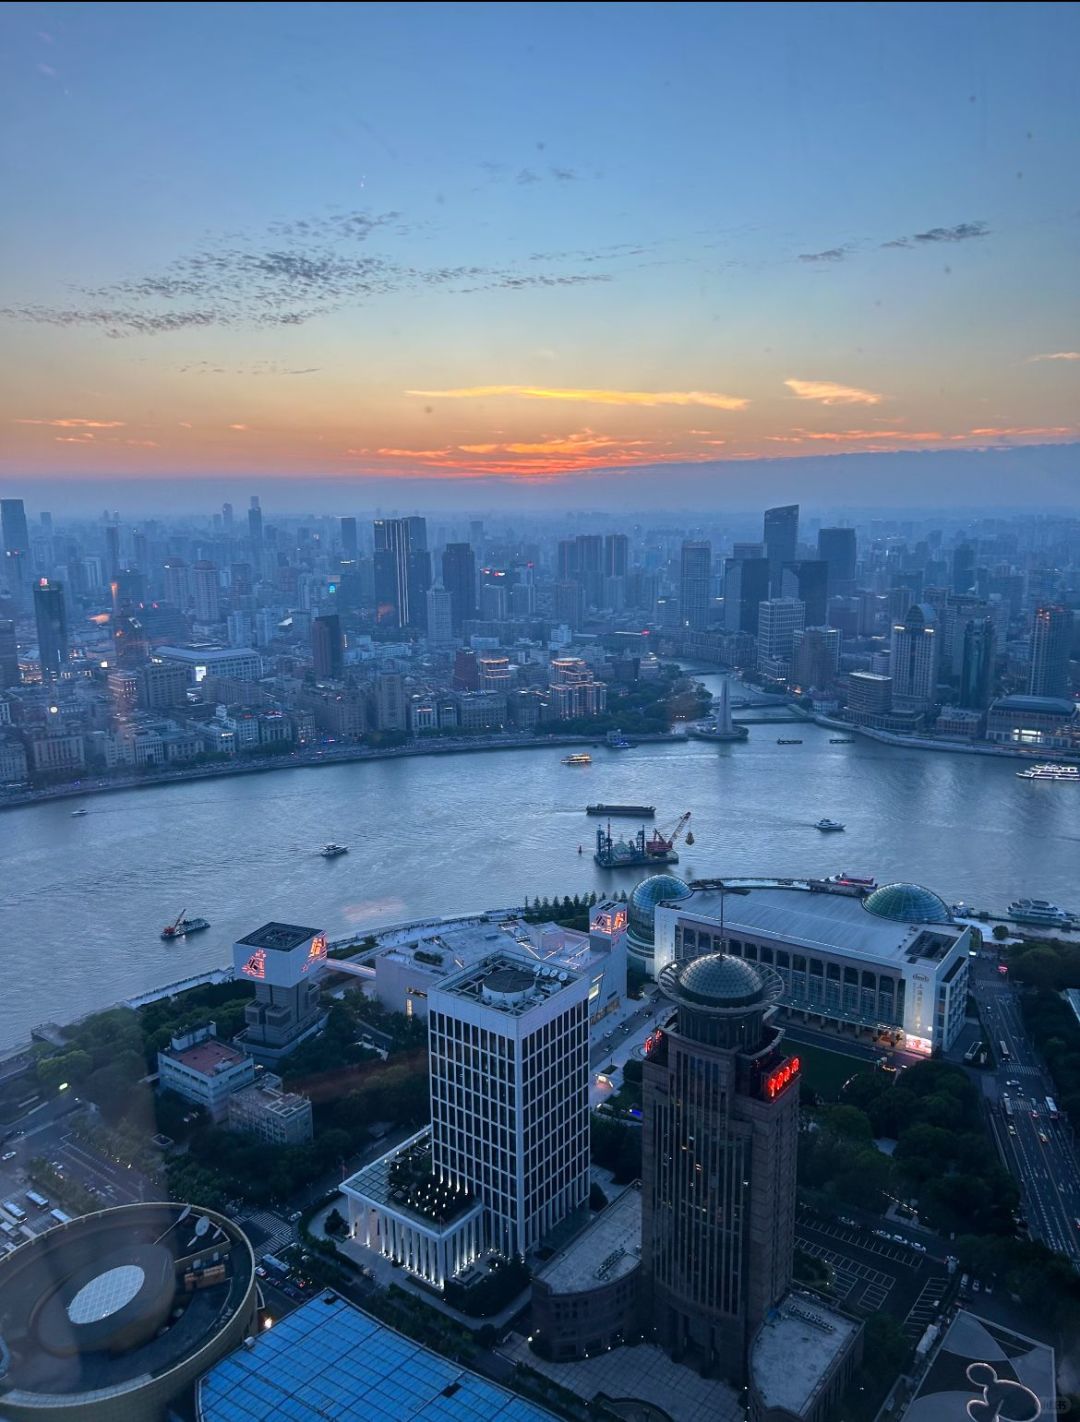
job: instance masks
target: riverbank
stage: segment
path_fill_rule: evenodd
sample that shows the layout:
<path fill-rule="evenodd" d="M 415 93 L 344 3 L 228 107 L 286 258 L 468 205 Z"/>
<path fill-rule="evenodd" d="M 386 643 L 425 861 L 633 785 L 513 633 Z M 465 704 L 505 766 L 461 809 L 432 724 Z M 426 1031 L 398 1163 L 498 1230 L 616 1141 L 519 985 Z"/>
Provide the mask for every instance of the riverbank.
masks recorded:
<path fill-rule="evenodd" d="M 825 728 L 839 730 L 851 735 L 859 735 L 882 744 L 911 749 L 939 751 L 1001 759 L 1020 759 L 1030 762 L 1052 760 L 1056 763 L 1080 763 L 1080 759 L 1059 751 L 1052 752 L 1039 749 L 1024 749 L 979 743 L 939 740 L 927 737 L 904 736 L 869 727 L 861 727 L 823 715 L 814 715 L 812 719 L 814 723 Z"/>
<path fill-rule="evenodd" d="M 315 767 L 361 761 L 378 761 L 408 757 L 434 756 L 495 751 L 588 746 L 609 749 L 604 741 L 593 736 L 568 734 L 542 737 L 503 735 L 491 737 L 418 742 L 393 747 L 339 746 L 293 752 L 289 755 L 238 760 L 234 762 L 175 769 L 152 769 L 137 773 L 28 789 L 0 796 L 0 810 L 45 801 L 78 798 L 105 793 L 278 770 Z M 682 734 L 670 733 L 635 733 L 632 744 L 679 742 L 686 738 Z"/>

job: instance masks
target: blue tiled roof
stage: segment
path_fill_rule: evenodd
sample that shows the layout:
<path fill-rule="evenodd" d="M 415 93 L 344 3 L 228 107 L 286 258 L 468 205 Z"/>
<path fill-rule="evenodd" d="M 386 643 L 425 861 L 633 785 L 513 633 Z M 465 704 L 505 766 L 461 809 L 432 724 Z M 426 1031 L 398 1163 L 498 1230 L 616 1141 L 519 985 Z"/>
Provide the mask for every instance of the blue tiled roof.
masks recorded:
<path fill-rule="evenodd" d="M 386 1327 L 336 1295 L 330 1294 L 311 1300 L 212 1369 L 199 1384 L 199 1415 L 203 1422 L 368 1422 L 552 1422 L 550 1413 Z"/>

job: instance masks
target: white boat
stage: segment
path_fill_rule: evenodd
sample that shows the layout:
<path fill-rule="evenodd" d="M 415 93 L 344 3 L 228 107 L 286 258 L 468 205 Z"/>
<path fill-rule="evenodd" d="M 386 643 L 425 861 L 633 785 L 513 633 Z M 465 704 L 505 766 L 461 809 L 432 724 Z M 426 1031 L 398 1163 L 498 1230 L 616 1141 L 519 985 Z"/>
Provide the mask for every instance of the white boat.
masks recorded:
<path fill-rule="evenodd" d="M 1045 763 L 1023 769 L 1016 772 L 1017 777 L 1032 780 L 1062 781 L 1080 783 L 1080 766 L 1063 764 Z"/>
<path fill-rule="evenodd" d="M 819 831 L 826 832 L 837 832 L 845 830 L 845 824 L 826 818 L 824 818 L 816 822 L 815 826 Z"/>
<path fill-rule="evenodd" d="M 1072 925 L 1074 916 L 1049 901 L 1037 899 L 1020 899 L 1010 903 L 1006 911 L 1006 916 L 1014 922 L 1056 927 Z"/>
<path fill-rule="evenodd" d="M 79 808 L 71 812 L 71 817 L 80 817 L 85 816 L 90 812 L 85 808 Z"/>
<path fill-rule="evenodd" d="M 332 842 L 329 842 L 321 848 L 319 852 L 322 857 L 329 858 L 337 857 L 344 854 L 348 853 L 348 846 Z"/>

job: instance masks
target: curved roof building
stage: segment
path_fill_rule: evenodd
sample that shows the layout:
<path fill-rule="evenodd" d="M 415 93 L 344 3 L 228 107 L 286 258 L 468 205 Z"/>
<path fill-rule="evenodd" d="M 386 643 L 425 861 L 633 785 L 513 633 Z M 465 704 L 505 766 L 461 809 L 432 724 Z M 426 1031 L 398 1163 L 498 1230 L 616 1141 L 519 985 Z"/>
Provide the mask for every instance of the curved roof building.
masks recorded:
<path fill-rule="evenodd" d="M 243 1232 L 223 1215 L 176 1203 L 126 1205 L 84 1216 L 37 1236 L 0 1262 L 0 1416 L 11 1421 L 160 1422 L 172 1400 L 250 1334 L 257 1305 L 253 1250 Z"/>
<path fill-rule="evenodd" d="M 947 924 L 952 922 L 952 916 L 945 902 L 934 892 L 917 884 L 899 882 L 881 886 L 872 891 L 862 902 L 863 909 L 879 917 L 906 924 Z"/>
<path fill-rule="evenodd" d="M 640 881 L 631 892 L 628 902 L 628 928 L 627 941 L 629 958 L 648 974 L 653 976 L 656 908 L 660 903 L 674 903 L 690 897 L 692 892 L 688 884 L 674 874 L 655 874 Z"/>

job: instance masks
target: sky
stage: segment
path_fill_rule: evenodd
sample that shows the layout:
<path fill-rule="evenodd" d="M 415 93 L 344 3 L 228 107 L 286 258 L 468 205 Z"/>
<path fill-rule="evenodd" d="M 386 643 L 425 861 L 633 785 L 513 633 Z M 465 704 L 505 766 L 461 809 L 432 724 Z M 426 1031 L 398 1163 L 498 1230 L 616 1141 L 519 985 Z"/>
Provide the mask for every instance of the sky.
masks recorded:
<path fill-rule="evenodd" d="M 1046 503 L 1076 504 L 1080 460 L 1047 448 L 1080 441 L 1080 90 L 1075 81 L 1080 15 L 1077 5 L 313 4 L 11 4 L 0 9 L 0 158 L 5 210 L 0 229 L 0 479 L 15 492 L 125 482 L 168 499 L 212 481 L 233 488 L 275 478 L 482 502 L 492 491 L 522 489 L 565 500 L 637 490 L 742 506 L 775 492 L 895 499 L 898 470 L 920 471 L 931 497 L 1017 502 L 1026 469 Z"/>

